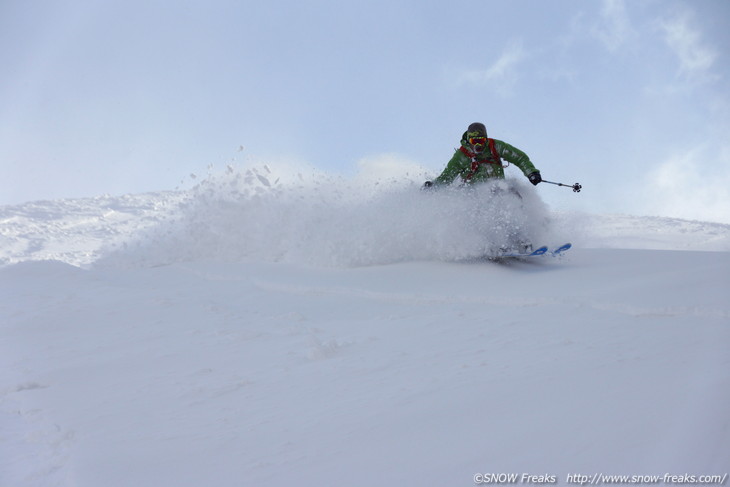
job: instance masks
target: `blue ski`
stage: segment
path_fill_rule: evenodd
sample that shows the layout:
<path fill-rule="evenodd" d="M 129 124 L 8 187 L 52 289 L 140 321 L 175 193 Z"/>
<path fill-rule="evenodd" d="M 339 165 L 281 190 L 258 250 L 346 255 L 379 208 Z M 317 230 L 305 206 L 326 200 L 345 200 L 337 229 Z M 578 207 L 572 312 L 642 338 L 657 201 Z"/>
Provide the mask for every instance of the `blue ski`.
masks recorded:
<path fill-rule="evenodd" d="M 557 256 L 568 250 L 572 247 L 572 243 L 566 243 L 561 246 L 551 251 L 552 256 Z"/>
<path fill-rule="evenodd" d="M 556 257 L 561 255 L 572 247 L 572 243 L 566 243 L 550 251 L 547 246 L 543 246 L 531 252 L 509 252 L 498 254 L 495 258 L 514 258 L 531 257 L 547 255 L 551 256 Z"/>

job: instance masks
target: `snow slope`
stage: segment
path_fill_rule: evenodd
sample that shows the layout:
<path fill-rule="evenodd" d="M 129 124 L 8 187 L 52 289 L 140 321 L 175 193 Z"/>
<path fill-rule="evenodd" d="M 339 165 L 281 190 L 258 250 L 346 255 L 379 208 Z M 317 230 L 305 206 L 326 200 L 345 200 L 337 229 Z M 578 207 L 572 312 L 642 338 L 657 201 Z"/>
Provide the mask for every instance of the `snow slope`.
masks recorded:
<path fill-rule="evenodd" d="M 555 476 L 556 483 L 568 483 L 568 474 L 665 475 L 723 475 L 730 471 L 730 277 L 730 225 L 642 217 L 557 214 L 541 204 L 537 192 L 516 183 L 523 200 L 490 194 L 422 193 L 412 181 L 387 181 L 372 185 L 319 175 L 281 176 L 263 168 L 211 177 L 191 191 L 29 203 L 0 210 L 0 486 L 87 486 L 474 485 L 476 473 L 513 473 Z M 501 244 L 515 226 L 549 244 L 571 239 L 577 246 L 564 258 L 501 263 L 472 260 L 487 246 Z"/>

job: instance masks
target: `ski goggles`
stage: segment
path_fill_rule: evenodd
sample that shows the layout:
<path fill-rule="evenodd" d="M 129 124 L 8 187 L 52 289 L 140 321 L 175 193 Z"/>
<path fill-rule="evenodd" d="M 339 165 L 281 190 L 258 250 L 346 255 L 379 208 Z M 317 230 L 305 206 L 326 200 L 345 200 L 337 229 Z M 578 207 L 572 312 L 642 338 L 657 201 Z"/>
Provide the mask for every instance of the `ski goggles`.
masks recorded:
<path fill-rule="evenodd" d="M 486 137 L 477 136 L 479 137 L 471 137 L 468 139 L 470 144 L 475 145 L 486 145 L 487 141 Z"/>

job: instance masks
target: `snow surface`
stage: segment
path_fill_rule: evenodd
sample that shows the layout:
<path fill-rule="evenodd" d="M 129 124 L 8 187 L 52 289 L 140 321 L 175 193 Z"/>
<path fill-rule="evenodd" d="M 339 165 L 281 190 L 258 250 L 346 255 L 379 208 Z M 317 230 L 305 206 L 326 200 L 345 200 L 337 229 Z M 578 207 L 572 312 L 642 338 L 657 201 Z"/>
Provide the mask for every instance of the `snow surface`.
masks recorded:
<path fill-rule="evenodd" d="M 540 202 L 539 192 L 557 189 L 508 181 L 495 190 L 420 192 L 417 177 L 384 181 L 272 170 L 266 167 L 211 176 L 191 190 L 115 197 L 35 202 L 0 209 L 0 486 L 273 486 L 474 485 L 475 473 L 553 474 L 561 485 L 570 473 L 635 475 L 666 474 L 722 475 L 730 471 L 730 225 L 662 218 L 558 213 Z M 509 240 L 515 231 L 543 244 L 575 243 L 567 256 L 497 263 L 475 258 Z M 589 188 L 575 197 L 590 198 Z"/>

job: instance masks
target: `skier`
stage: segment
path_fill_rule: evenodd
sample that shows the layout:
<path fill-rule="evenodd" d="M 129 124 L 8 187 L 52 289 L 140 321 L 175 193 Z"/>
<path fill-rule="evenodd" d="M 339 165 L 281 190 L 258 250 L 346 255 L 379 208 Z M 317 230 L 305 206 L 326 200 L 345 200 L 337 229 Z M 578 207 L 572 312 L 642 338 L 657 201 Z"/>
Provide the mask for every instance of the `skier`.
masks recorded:
<path fill-rule="evenodd" d="M 461 146 L 455 153 L 441 174 L 432 181 L 427 181 L 423 186 L 427 189 L 450 184 L 459 176 L 463 186 L 470 186 L 477 183 L 504 179 L 504 169 L 508 165 L 503 163 L 503 159 L 519 168 L 534 186 L 542 181 L 540 173 L 535 167 L 524 152 L 500 140 L 488 138 L 485 125 L 481 123 L 471 123 L 462 137 Z M 500 246 L 497 254 L 506 254 L 512 252 L 516 252 L 520 254 L 530 254 L 533 250 L 532 245 L 529 238 L 522 234 L 522 230 L 516 229 L 507 237 L 510 243 Z M 506 189 L 522 201 L 522 197 L 513 186 Z M 505 190 L 500 187 L 495 187 L 490 190 L 494 193 L 500 193 Z M 498 214 L 499 209 L 494 209 L 493 214 Z"/>
<path fill-rule="evenodd" d="M 461 146 L 455 153 L 442 173 L 432 181 L 426 181 L 424 188 L 451 184 L 459 175 L 464 184 L 482 182 L 492 179 L 504 179 L 504 169 L 502 158 L 520 169 L 534 186 L 542 181 L 540 173 L 534 166 L 527 155 L 522 151 L 502 141 L 486 137 L 487 133 L 485 125 L 481 123 L 471 123 L 462 137 Z"/>

